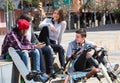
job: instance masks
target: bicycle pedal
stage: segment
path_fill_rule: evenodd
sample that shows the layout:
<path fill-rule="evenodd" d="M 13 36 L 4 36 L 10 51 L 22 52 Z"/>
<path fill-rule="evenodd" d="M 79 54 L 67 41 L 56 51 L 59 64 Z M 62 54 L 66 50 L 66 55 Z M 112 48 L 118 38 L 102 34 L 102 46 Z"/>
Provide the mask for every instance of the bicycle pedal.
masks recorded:
<path fill-rule="evenodd" d="M 115 64 L 113 71 L 114 70 L 115 71 L 119 68 L 119 64 Z"/>

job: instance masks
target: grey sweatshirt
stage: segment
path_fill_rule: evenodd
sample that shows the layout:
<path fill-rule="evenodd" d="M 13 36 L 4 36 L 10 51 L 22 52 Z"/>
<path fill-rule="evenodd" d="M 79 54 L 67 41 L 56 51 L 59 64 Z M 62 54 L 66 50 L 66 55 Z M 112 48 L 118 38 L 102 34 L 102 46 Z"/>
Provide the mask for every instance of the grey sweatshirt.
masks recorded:
<path fill-rule="evenodd" d="M 62 35 L 66 28 L 67 23 L 65 22 L 67 21 L 63 21 L 58 24 L 56 21 L 54 24 L 52 22 L 52 18 L 46 18 L 42 21 L 43 22 L 39 24 L 39 26 L 40 30 L 43 26 L 48 26 L 49 28 L 49 35 L 51 40 L 55 40 L 59 45 L 61 43 Z M 50 23 L 54 25 L 55 29 L 56 27 L 56 32 L 51 31 L 51 29 L 49 25 Z"/>

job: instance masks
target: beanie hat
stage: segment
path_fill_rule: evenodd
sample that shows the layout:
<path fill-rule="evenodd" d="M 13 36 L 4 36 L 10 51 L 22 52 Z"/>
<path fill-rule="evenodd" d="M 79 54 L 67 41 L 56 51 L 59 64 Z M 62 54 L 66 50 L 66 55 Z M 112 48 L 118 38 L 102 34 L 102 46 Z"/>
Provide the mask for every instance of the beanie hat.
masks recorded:
<path fill-rule="evenodd" d="M 21 20 L 18 20 L 17 25 L 18 29 L 21 30 L 25 30 L 29 28 L 30 23 L 27 21 L 23 19 L 19 19 Z"/>

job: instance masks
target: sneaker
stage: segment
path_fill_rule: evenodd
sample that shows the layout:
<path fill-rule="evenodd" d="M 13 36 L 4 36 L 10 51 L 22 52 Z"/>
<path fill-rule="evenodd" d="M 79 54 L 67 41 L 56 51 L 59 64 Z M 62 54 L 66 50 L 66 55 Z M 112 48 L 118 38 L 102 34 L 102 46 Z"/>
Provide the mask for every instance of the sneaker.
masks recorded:
<path fill-rule="evenodd" d="M 49 77 L 48 75 L 44 73 L 44 74 L 41 75 L 40 78 L 43 83 L 46 83 L 48 81 Z"/>
<path fill-rule="evenodd" d="M 45 74 L 37 75 L 34 79 L 34 81 L 37 82 L 41 82 L 46 83 L 48 81 L 49 77 L 48 75 L 44 73 Z"/>
<path fill-rule="evenodd" d="M 49 74 L 49 76 L 53 78 L 54 80 L 56 78 L 56 74 L 54 70 L 52 70 Z"/>

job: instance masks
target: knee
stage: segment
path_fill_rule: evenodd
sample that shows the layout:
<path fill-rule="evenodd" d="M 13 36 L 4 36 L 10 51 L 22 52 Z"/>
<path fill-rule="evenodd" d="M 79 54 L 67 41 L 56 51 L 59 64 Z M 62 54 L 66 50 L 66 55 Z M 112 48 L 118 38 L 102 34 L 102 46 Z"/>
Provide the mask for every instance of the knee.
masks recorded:
<path fill-rule="evenodd" d="M 47 53 L 51 51 L 51 48 L 47 46 L 43 47 L 42 50 L 46 53 Z"/>
<path fill-rule="evenodd" d="M 33 53 L 38 53 L 40 51 L 37 49 L 32 50 Z"/>
<path fill-rule="evenodd" d="M 95 52 L 92 48 L 92 50 L 86 53 L 86 58 L 88 58 L 92 57 L 95 53 Z"/>
<path fill-rule="evenodd" d="M 28 52 L 22 52 L 22 57 L 30 58 L 29 57 L 29 56 Z"/>
<path fill-rule="evenodd" d="M 58 50 L 64 53 L 64 50 L 62 46 L 60 45 L 58 49 L 60 49 Z"/>
<path fill-rule="evenodd" d="M 35 56 L 40 56 L 39 50 L 37 49 L 33 49 L 35 50 L 31 50 L 31 53 Z"/>
<path fill-rule="evenodd" d="M 94 67 L 93 66 L 92 71 L 96 73 L 100 71 L 99 68 Z"/>

